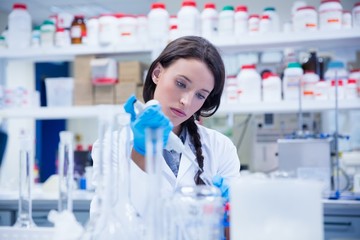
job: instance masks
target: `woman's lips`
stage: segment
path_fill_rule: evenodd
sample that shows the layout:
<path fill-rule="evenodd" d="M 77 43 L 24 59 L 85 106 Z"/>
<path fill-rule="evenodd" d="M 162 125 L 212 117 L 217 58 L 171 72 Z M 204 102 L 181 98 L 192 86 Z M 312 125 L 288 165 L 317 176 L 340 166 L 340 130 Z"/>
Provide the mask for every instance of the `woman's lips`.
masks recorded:
<path fill-rule="evenodd" d="M 182 110 L 174 108 L 170 108 L 170 109 L 172 112 L 173 113 L 177 116 L 180 117 L 185 117 L 186 115 Z"/>

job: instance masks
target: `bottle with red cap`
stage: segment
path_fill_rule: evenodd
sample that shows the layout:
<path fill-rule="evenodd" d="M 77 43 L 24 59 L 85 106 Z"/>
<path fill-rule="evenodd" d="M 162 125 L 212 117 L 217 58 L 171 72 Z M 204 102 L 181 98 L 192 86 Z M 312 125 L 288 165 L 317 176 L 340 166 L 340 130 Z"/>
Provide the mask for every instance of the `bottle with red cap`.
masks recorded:
<path fill-rule="evenodd" d="M 243 5 L 240 5 L 236 7 L 234 18 L 234 32 L 236 37 L 238 37 L 248 32 L 248 20 L 249 16 L 247 6 Z"/>
<path fill-rule="evenodd" d="M 210 2 L 205 4 L 203 11 L 201 13 L 201 36 L 210 40 L 211 40 L 215 37 L 217 32 L 218 16 L 218 12 L 217 12 L 215 3 Z"/>
<path fill-rule="evenodd" d="M 260 74 L 256 71 L 256 65 L 254 64 L 250 64 L 246 65 L 243 65 L 238 75 L 237 74 L 237 79 L 239 91 L 239 102 L 243 103 L 246 102 L 260 102 L 261 100 L 261 78 Z"/>
<path fill-rule="evenodd" d="M 156 2 L 151 5 L 151 9 L 148 14 L 148 27 L 149 37 L 152 42 L 159 42 L 163 41 L 167 42 L 169 34 L 169 14 L 164 3 L 158 2 Z"/>
<path fill-rule="evenodd" d="M 281 80 L 279 76 L 273 73 L 269 72 L 265 73 L 264 72 L 262 83 L 262 100 L 265 102 L 280 102 L 281 100 Z"/>
<path fill-rule="evenodd" d="M 7 43 L 8 47 L 13 49 L 26 48 L 30 47 L 31 40 L 32 26 L 32 22 L 31 17 L 27 9 L 27 5 L 22 3 L 16 3 L 13 5 L 13 9 L 10 13 L 8 17 L 8 24 Z"/>
<path fill-rule="evenodd" d="M 182 5 L 180 9 L 177 14 L 178 22 L 178 27 L 179 35 L 182 36 L 187 36 L 191 35 L 198 36 L 200 35 L 200 13 L 198 9 L 197 10 L 197 5 L 195 0 L 183 0 Z"/>

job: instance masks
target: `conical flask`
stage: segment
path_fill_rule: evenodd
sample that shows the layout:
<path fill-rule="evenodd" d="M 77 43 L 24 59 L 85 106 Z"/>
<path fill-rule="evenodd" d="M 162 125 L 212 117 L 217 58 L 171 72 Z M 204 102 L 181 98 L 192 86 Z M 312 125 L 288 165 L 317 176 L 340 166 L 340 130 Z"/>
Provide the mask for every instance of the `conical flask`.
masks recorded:
<path fill-rule="evenodd" d="M 34 161 L 33 148 L 33 142 L 31 136 L 26 131 L 22 130 L 19 137 L 20 145 L 20 156 L 19 177 L 19 189 L 18 212 L 18 217 L 16 222 L 14 226 L 17 227 L 27 228 L 36 227 L 36 226 L 32 218 L 32 196 L 33 174 Z"/>
<path fill-rule="evenodd" d="M 73 174 L 74 168 L 74 160 L 73 137 L 73 133 L 68 131 L 61 131 L 59 135 L 60 135 L 59 151 L 59 192 L 58 207 L 58 211 L 61 212 L 66 210 L 70 212 L 73 210 L 72 203 L 73 205 L 72 198 L 72 193 L 74 182 Z"/>
<path fill-rule="evenodd" d="M 114 177 L 114 182 L 118 183 L 114 188 L 114 194 L 116 194 L 114 199 L 115 211 L 126 232 L 127 238 L 129 240 L 134 240 L 143 239 L 144 235 L 144 224 L 138 213 L 131 202 L 131 193 L 130 189 L 131 183 L 130 175 L 131 167 L 131 136 L 130 119 L 130 115 L 125 113 L 117 115 L 117 125 L 116 146 L 115 144 L 117 158 L 116 173 Z"/>
<path fill-rule="evenodd" d="M 85 240 L 101 240 L 124 239 L 128 239 L 124 228 L 120 220 L 113 209 L 114 197 L 113 191 L 116 184 L 113 182 L 115 171 L 113 167 L 116 164 L 117 156 L 113 150 L 113 141 L 116 139 L 113 137 L 114 123 L 116 113 L 113 107 L 109 106 L 101 106 L 98 111 L 102 113 L 99 118 L 99 140 L 100 146 L 97 158 L 99 162 L 99 169 L 98 184 L 96 188 L 96 205 L 99 207 L 100 211 L 95 212 L 85 227 L 85 231 L 81 239 Z"/>

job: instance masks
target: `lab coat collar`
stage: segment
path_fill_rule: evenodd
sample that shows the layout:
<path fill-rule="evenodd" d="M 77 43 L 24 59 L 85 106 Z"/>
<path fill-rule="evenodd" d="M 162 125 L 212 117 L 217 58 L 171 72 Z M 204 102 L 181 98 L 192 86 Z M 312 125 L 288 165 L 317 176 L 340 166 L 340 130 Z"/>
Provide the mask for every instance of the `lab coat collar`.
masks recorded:
<path fill-rule="evenodd" d="M 179 184 L 185 175 L 186 175 L 190 168 L 194 168 L 195 167 L 191 160 L 187 156 L 187 155 L 192 158 L 192 160 L 197 161 L 196 158 L 196 157 L 192 149 L 194 148 L 194 147 L 190 140 L 189 134 L 188 133 L 184 144 L 185 146 L 184 152 L 185 150 L 187 154 L 182 154 L 177 178 L 176 181 L 176 186 L 174 187 L 178 187 L 179 185 Z"/>

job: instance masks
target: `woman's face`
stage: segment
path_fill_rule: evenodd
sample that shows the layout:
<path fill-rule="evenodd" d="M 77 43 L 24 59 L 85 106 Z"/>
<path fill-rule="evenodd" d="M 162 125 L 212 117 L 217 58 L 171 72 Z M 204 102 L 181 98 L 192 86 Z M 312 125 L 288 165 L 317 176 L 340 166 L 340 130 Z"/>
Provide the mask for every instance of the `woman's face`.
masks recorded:
<path fill-rule="evenodd" d="M 204 63 L 195 59 L 180 59 L 175 62 L 165 69 L 159 64 L 152 73 L 154 83 L 157 85 L 154 94 L 154 99 L 158 100 L 162 106 L 162 110 L 166 116 L 170 119 L 174 126 L 173 131 L 178 135 L 180 131 L 180 124 L 188 119 L 201 108 L 207 98 L 214 87 L 214 77 L 212 73 Z"/>

